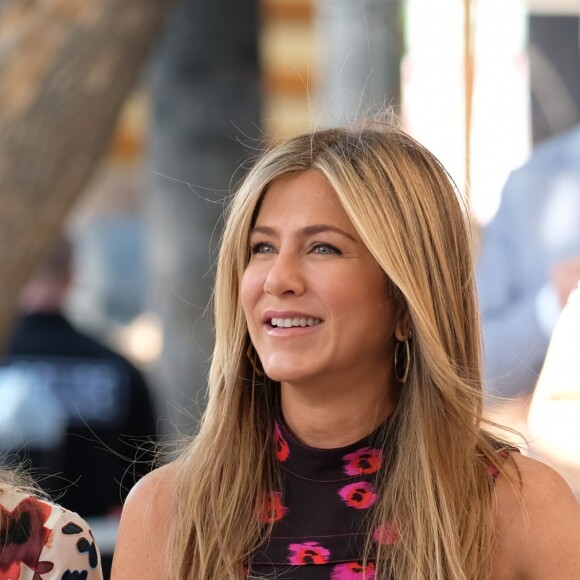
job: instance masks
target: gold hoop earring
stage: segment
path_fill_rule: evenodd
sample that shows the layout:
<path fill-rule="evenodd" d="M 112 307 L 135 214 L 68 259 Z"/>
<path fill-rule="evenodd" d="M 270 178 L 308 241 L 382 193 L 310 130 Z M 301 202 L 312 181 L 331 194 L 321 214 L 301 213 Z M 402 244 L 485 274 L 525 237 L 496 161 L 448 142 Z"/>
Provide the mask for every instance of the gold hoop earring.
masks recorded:
<path fill-rule="evenodd" d="M 404 384 L 407 382 L 411 365 L 411 351 L 410 347 L 411 333 L 409 330 L 405 341 L 398 341 L 395 348 L 394 359 L 394 370 L 395 376 L 400 383 Z M 400 348 L 404 346 L 404 357 L 401 357 Z"/>
<path fill-rule="evenodd" d="M 256 351 L 253 347 L 251 341 L 246 351 L 246 355 L 254 371 L 255 375 L 262 377 L 265 375 L 263 368 L 260 368 L 261 364 L 258 356 Z"/>

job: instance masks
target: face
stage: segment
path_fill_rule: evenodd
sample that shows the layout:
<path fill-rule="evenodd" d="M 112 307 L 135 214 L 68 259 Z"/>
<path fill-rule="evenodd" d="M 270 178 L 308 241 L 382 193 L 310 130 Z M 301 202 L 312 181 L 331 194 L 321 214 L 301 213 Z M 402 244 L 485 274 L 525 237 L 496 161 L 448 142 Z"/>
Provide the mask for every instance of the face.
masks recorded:
<path fill-rule="evenodd" d="M 389 295 L 386 276 L 359 237 L 331 186 L 319 172 L 308 171 L 279 178 L 272 183 L 265 195 L 250 237 L 251 258 L 244 274 L 241 287 L 241 299 L 250 335 L 266 373 L 274 380 L 294 384 L 316 381 L 352 381 L 356 384 L 368 377 L 373 379 L 390 377 L 395 340 L 394 332 L 397 319 L 394 302 Z"/>

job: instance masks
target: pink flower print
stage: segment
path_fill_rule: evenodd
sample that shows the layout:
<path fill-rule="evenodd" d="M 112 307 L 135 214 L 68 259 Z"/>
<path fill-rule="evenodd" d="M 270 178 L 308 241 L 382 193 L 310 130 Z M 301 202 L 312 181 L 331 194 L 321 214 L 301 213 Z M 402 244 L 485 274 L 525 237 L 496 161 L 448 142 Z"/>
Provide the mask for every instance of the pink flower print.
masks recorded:
<path fill-rule="evenodd" d="M 350 562 L 348 563 L 340 564 L 334 567 L 331 576 L 330 580 L 373 580 L 375 577 L 375 567 L 374 563 L 369 563 L 365 566 L 360 562 Z"/>
<path fill-rule="evenodd" d="M 283 436 L 280 428 L 277 421 L 274 426 L 274 435 L 275 451 L 277 459 L 282 462 L 286 461 L 290 455 L 290 451 L 289 446 L 287 442 Z"/>
<path fill-rule="evenodd" d="M 499 468 L 497 464 L 493 463 L 489 460 L 487 460 L 487 472 L 494 481 L 500 473 Z M 501 459 L 501 462 L 505 461 L 509 456 L 509 451 L 505 449 L 502 450 L 497 453 Z"/>
<path fill-rule="evenodd" d="M 290 554 L 289 559 L 290 564 L 300 566 L 311 564 L 319 565 L 327 562 L 330 555 L 330 551 L 317 543 L 317 542 L 312 541 L 299 544 L 293 544 L 289 545 Z"/>
<path fill-rule="evenodd" d="M 348 506 L 358 509 L 367 509 L 375 503 L 377 496 L 372 485 L 368 482 L 354 482 L 356 483 L 349 484 L 340 489 L 338 493 Z"/>
<path fill-rule="evenodd" d="M 494 480 L 496 479 L 499 474 L 499 470 L 497 466 L 491 463 L 487 463 L 487 471 L 489 476 Z"/>
<path fill-rule="evenodd" d="M 398 538 L 398 531 L 397 526 L 393 523 L 385 523 L 378 527 L 373 534 L 373 538 L 376 543 L 383 545 L 396 545 Z"/>
<path fill-rule="evenodd" d="M 348 475 L 353 476 L 366 475 L 374 473 L 382 466 L 382 450 L 365 447 L 354 452 L 344 456 L 343 459 L 345 461 L 344 472 Z"/>

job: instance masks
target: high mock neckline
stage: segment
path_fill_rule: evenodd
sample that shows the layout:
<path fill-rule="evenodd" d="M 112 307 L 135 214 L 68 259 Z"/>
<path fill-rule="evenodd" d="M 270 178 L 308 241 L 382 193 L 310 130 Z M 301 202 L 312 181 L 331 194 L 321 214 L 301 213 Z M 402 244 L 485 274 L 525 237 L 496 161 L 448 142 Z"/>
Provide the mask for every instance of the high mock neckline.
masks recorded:
<path fill-rule="evenodd" d="M 385 434 L 391 415 L 380 426 L 364 437 L 348 445 L 334 448 L 319 448 L 307 445 L 299 440 L 286 424 L 281 415 L 276 418 L 274 428 L 274 436 L 277 458 L 284 469 L 300 477 L 304 477 L 312 481 L 325 482 L 338 481 L 347 481 L 359 478 L 363 475 L 376 472 L 384 462 L 383 449 Z"/>

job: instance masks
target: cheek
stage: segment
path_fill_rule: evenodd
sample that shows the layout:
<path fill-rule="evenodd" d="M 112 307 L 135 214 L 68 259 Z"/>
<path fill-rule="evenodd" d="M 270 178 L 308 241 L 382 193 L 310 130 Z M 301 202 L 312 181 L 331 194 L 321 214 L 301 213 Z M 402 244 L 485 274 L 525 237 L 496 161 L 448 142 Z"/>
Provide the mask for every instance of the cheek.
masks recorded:
<path fill-rule="evenodd" d="M 240 299 L 249 329 L 252 327 L 253 315 L 254 309 L 260 296 L 261 296 L 263 286 L 257 273 L 249 266 L 244 273 L 241 281 L 240 290 Z"/>
<path fill-rule="evenodd" d="M 352 285 L 349 289 L 343 284 L 342 291 L 335 292 L 333 296 L 335 311 L 344 313 L 344 323 L 349 325 L 353 332 L 360 336 L 360 340 L 368 344 L 372 343 L 383 344 L 386 349 L 394 333 L 395 319 L 393 301 L 388 295 L 384 284 L 375 277 L 365 279 L 360 277 L 360 284 Z M 349 313 L 348 320 L 345 313 Z"/>
<path fill-rule="evenodd" d="M 335 280 L 331 290 L 326 294 L 335 307 L 350 310 L 362 319 L 375 318 L 383 324 L 391 321 L 393 314 L 393 303 L 383 282 L 376 276 L 366 276 L 357 272 L 341 279 Z"/>

